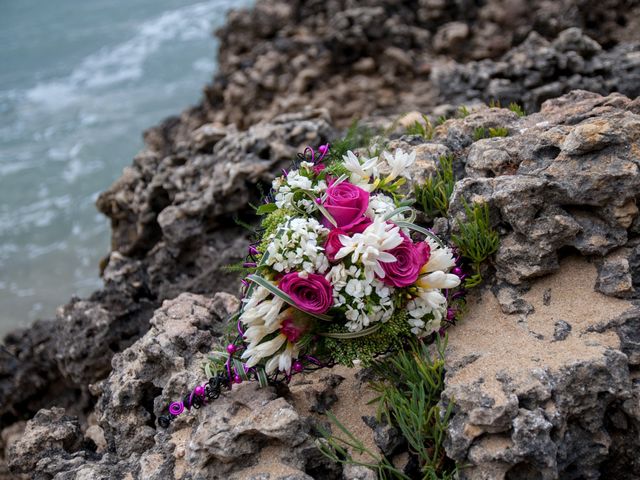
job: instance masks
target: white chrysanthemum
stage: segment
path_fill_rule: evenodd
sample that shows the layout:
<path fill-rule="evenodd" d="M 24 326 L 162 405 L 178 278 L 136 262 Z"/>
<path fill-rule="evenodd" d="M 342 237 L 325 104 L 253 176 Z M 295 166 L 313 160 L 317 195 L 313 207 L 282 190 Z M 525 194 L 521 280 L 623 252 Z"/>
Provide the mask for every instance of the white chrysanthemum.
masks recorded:
<path fill-rule="evenodd" d="M 335 257 L 337 260 L 351 255 L 351 260 L 354 264 L 359 263 L 363 265 L 366 279 L 370 282 L 372 282 L 376 273 L 380 278 L 384 278 L 385 274 L 381 264 L 395 262 L 396 258 L 391 254 L 387 252 L 401 244 L 403 240 L 398 227 L 387 223 L 380 217 L 376 217 L 371 225 L 370 225 L 361 233 L 357 233 L 350 237 L 344 235 L 340 235 L 340 240 L 343 246 L 338 252 Z"/>
<path fill-rule="evenodd" d="M 391 181 L 400 176 L 403 176 L 410 180 L 409 167 L 415 162 L 416 158 L 415 150 L 408 154 L 397 148 L 394 155 L 391 154 L 385 151 L 383 154 L 391 170 L 391 171 L 387 178 L 387 181 Z"/>
<path fill-rule="evenodd" d="M 368 182 L 372 176 L 376 177 L 378 173 L 377 169 L 378 159 L 377 157 L 369 158 L 365 158 L 363 163 L 361 163 L 359 158 L 351 151 L 347 151 L 347 155 L 343 155 L 343 161 L 344 165 L 350 173 L 350 182 L 366 191 L 371 192 L 374 186 Z"/>
<path fill-rule="evenodd" d="M 270 242 L 267 251 L 268 256 L 265 261 L 265 265 L 269 266 L 278 272 L 288 273 L 292 271 L 301 271 L 311 273 L 325 273 L 329 268 L 329 262 L 324 252 L 324 240 L 329 230 L 313 218 L 296 217 L 291 219 L 287 218 L 283 223 L 284 227 L 276 229 L 276 232 L 269 237 Z"/>

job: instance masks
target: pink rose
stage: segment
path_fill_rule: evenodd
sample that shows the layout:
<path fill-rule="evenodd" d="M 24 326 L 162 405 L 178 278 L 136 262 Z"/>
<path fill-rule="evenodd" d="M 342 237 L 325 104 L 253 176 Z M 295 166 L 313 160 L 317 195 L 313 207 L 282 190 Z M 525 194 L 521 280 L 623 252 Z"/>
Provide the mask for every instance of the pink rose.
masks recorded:
<path fill-rule="evenodd" d="M 298 272 L 292 272 L 283 276 L 279 284 L 279 288 L 290 296 L 298 307 L 302 310 L 310 313 L 319 314 L 325 313 L 333 304 L 333 288 L 324 276 L 316 274 L 308 274 L 306 278 L 299 276 Z"/>
<path fill-rule="evenodd" d="M 369 193 L 347 181 L 340 182 L 342 183 L 332 185 L 326 190 L 327 197 L 323 205 L 333 217 L 336 222 L 338 227 L 349 233 L 354 231 L 359 225 L 368 220 L 364 215 L 369 205 Z M 333 228 L 333 225 L 325 218 L 322 223 L 329 228 Z"/>
<path fill-rule="evenodd" d="M 382 267 L 385 272 L 385 277 L 381 280 L 388 285 L 398 287 L 404 287 L 409 286 L 416 282 L 419 276 L 421 268 L 428 261 L 430 254 L 430 248 L 428 244 L 424 242 L 414 244 L 409 238 L 405 236 L 403 243 L 388 252 L 396 258 L 396 262 L 382 263 Z"/>
<path fill-rule="evenodd" d="M 343 246 L 339 238 L 340 235 L 348 235 L 345 231 L 339 228 L 334 228 L 336 229 L 331 230 L 328 235 L 324 245 L 325 254 L 330 262 L 336 262 L 335 256 L 337 253 Z"/>

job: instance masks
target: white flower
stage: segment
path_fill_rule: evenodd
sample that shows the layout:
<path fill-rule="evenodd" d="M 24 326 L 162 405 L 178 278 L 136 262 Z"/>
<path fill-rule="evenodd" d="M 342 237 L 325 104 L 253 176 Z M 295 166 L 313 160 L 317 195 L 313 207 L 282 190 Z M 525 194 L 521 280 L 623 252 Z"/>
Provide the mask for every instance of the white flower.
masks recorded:
<path fill-rule="evenodd" d="M 292 209 L 295 207 L 301 208 L 310 213 L 317 209 L 317 205 L 308 196 L 302 195 L 297 195 L 294 206 L 294 196 L 297 191 L 304 190 L 312 192 L 319 197 L 326 191 L 327 187 L 325 180 L 319 181 L 314 185 L 313 181 L 298 170 L 290 170 L 285 177 L 284 175 L 273 180 L 272 185 L 275 203 L 278 208 L 285 208 Z"/>
<path fill-rule="evenodd" d="M 443 271 L 436 271 L 419 277 L 416 283 L 417 286 L 425 290 L 432 289 L 448 289 L 456 287 L 460 284 L 460 279 L 457 275 L 446 273 Z"/>
<path fill-rule="evenodd" d="M 291 309 L 287 309 L 278 314 L 271 322 L 262 324 L 258 321 L 250 325 L 244 333 L 244 337 L 248 342 L 248 346 L 241 356 L 242 359 L 247 359 L 246 364 L 247 367 L 252 367 L 259 363 L 262 359 L 268 359 L 265 365 L 265 371 L 269 374 L 273 372 L 277 368 L 285 372 L 289 372 L 291 368 L 292 359 L 297 358 L 300 351 L 299 346 L 289 341 L 286 335 L 279 333 L 274 337 L 267 341 L 263 341 L 265 337 L 274 333 L 281 329 L 283 323 L 291 314 Z M 246 326 L 244 312 L 241 319 Z M 269 302 L 269 300 L 265 300 L 260 305 Z"/>
<path fill-rule="evenodd" d="M 245 300 L 245 305 L 240 319 L 246 326 L 258 325 L 265 326 L 268 330 L 277 321 L 279 312 L 284 303 L 278 296 L 270 299 L 265 299 L 270 293 L 262 287 L 256 287 L 252 295 L 249 300 Z"/>
<path fill-rule="evenodd" d="M 373 184 L 369 184 L 370 176 L 377 176 L 377 168 L 378 158 L 376 157 L 364 159 L 364 163 L 361 163 L 357 156 L 352 151 L 348 151 L 347 155 L 343 155 L 343 159 L 344 165 L 351 174 L 350 177 L 350 182 L 366 191 L 371 192 L 374 188 Z"/>
<path fill-rule="evenodd" d="M 386 160 L 391 169 L 391 171 L 386 180 L 389 181 L 393 180 L 399 176 L 403 176 L 410 180 L 409 167 L 416 161 L 416 156 L 415 149 L 408 154 L 397 148 L 394 155 L 392 155 L 386 151 L 383 153 Z"/>
<path fill-rule="evenodd" d="M 396 258 L 391 254 L 385 251 L 395 248 L 403 242 L 398 227 L 387 223 L 380 217 L 376 217 L 371 225 L 370 225 L 361 233 L 357 233 L 350 237 L 344 235 L 340 235 L 340 240 L 343 246 L 338 252 L 335 257 L 337 259 L 343 258 L 351 254 L 351 261 L 354 263 L 361 263 L 364 267 L 365 277 L 369 282 L 373 281 L 376 273 L 380 278 L 384 278 L 385 274 L 381 264 L 395 262 Z"/>
<path fill-rule="evenodd" d="M 330 231 L 313 218 L 295 217 L 293 218 L 286 218 L 283 222 L 269 238 L 270 243 L 267 249 L 268 256 L 265 261 L 265 265 L 272 267 L 275 271 L 288 273 L 295 270 L 310 273 L 325 273 L 329 268 L 329 262 L 324 252 L 324 239 Z"/>
<path fill-rule="evenodd" d="M 429 244 L 431 253 L 427 263 L 422 270 L 423 273 L 432 272 L 440 270 L 445 272 L 450 270 L 456 264 L 451 249 L 447 247 L 443 248 L 431 239 L 426 240 Z"/>

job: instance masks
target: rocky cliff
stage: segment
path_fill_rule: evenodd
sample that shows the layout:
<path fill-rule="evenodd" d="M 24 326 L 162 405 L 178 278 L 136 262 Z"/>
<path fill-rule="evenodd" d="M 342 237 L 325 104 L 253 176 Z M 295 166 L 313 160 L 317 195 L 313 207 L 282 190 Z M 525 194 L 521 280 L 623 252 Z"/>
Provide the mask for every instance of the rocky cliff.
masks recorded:
<path fill-rule="evenodd" d="M 267 182 L 305 146 L 323 143 L 356 116 L 369 116 L 368 123 L 387 126 L 405 111 L 448 112 L 456 108 L 439 103 L 516 100 L 539 112 L 523 118 L 506 109 L 478 107 L 465 118 L 449 120 L 437 128 L 432 140 L 391 132 L 389 147 L 416 151 L 423 173 L 432 172 L 441 154 L 454 154 L 458 179 L 453 199 L 453 216 L 462 210 L 460 201 L 477 198 L 487 202 L 502 239 L 491 284 L 477 299 L 466 322 L 452 330 L 445 401 L 456 400 L 446 453 L 469 467 L 462 472 L 468 478 L 639 478 L 636 455 L 640 415 L 638 377 L 640 316 L 633 302 L 640 296 L 638 195 L 640 179 L 640 104 L 636 100 L 640 67 L 636 2 L 484 2 L 370 2 L 258 2 L 255 10 L 233 13 L 221 33 L 220 72 L 205 92 L 203 103 L 145 133 L 145 148 L 96 203 L 112 221 L 112 251 L 102 264 L 104 288 L 85 299 L 73 299 L 59 310 L 58 316 L 8 336 L 0 353 L 0 442 L 13 474 L 32 478 L 341 478 L 367 478 L 368 471 L 346 471 L 326 462 L 313 448 L 313 427 L 329 404 L 366 438 L 372 431 L 360 420 L 367 394 L 356 372 L 325 370 L 281 393 L 246 385 L 163 431 L 155 423 L 165 403 L 201 376 L 197 366 L 222 328 L 222 319 L 236 305 L 237 279 L 221 268 L 243 256 L 247 238 L 233 217 L 248 219 L 247 202 L 259 196 L 258 183 Z M 506 128 L 508 136 L 476 140 L 477 128 Z M 575 88 L 626 93 L 606 96 L 579 91 L 545 102 Z"/>

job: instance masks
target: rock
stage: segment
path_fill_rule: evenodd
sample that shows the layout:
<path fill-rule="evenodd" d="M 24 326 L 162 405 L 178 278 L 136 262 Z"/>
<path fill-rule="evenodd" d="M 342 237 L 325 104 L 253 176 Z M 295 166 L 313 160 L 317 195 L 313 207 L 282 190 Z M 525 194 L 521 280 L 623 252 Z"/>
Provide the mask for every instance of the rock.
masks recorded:
<path fill-rule="evenodd" d="M 637 295 L 630 267 L 629 258 L 631 254 L 631 249 L 627 248 L 623 248 L 612 252 L 597 263 L 598 269 L 598 278 L 595 287 L 596 290 L 605 294 L 622 298 L 629 298 Z"/>
<path fill-rule="evenodd" d="M 563 320 L 559 320 L 555 322 L 554 327 L 553 339 L 556 341 L 561 341 L 565 340 L 570 333 L 571 333 L 572 327 L 569 323 Z"/>
<path fill-rule="evenodd" d="M 370 469 L 366 467 L 354 465 L 346 465 L 343 470 L 343 480 L 374 480 L 379 477 L 377 477 L 375 472 Z"/>
<path fill-rule="evenodd" d="M 462 216 L 463 200 L 486 203 L 495 210 L 493 223 L 507 227 L 496 256 L 497 277 L 511 284 L 520 284 L 529 279 L 555 271 L 558 267 L 558 251 L 567 247 L 576 248 L 581 254 L 602 256 L 627 243 L 631 217 L 635 218 L 635 193 L 640 185 L 640 176 L 636 159 L 632 152 L 638 143 L 635 123 L 640 117 L 630 111 L 631 101 L 620 96 L 603 97 L 585 92 L 576 92 L 544 104 L 541 112 L 522 119 L 508 116 L 498 109 L 487 109 L 462 119 L 450 120 L 436 130 L 434 140 L 446 143 L 456 153 L 469 144 L 465 168 L 468 177 L 457 182 L 451 202 L 453 216 Z M 562 151 L 562 145 L 586 124 L 592 124 L 600 119 L 615 130 L 620 125 L 627 125 L 625 132 L 616 130 L 625 140 L 618 144 L 617 134 L 613 134 L 606 150 L 572 150 L 568 153 Z M 478 124 L 506 126 L 511 133 L 507 137 L 473 141 L 471 134 Z M 598 111 L 598 117 L 585 118 L 586 112 Z"/>
<path fill-rule="evenodd" d="M 452 103 L 462 103 L 475 99 L 500 101 L 505 106 L 512 102 L 520 103 L 528 112 L 538 110 L 544 101 L 580 88 L 599 93 L 616 91 L 633 98 L 640 94 L 637 80 L 640 76 L 639 47 L 637 43 L 619 45 L 609 50 L 603 50 L 600 44 L 576 28 L 571 28 L 560 33 L 552 43 L 533 31 L 522 44 L 512 49 L 497 61 L 485 60 L 464 64 L 452 63 L 435 65 L 430 78 L 439 88 L 441 97 Z M 606 125 L 587 125 L 576 132 L 577 137 L 587 135 L 594 144 L 589 147 L 581 139 L 575 139 L 583 146 L 573 147 L 574 139 L 568 139 L 567 148 L 600 148 L 606 137 L 604 133 L 600 136 L 597 132 Z"/>
<path fill-rule="evenodd" d="M 446 447 L 448 455 L 469 467 L 461 470 L 461 479 L 493 478 L 598 478 L 607 459 L 627 455 L 618 443 L 623 437 L 637 445 L 630 437 L 640 419 L 637 411 L 631 415 L 621 406 L 633 396 L 632 357 L 627 353 L 633 341 L 621 342 L 611 330 L 618 331 L 621 339 L 631 331 L 637 319 L 637 310 L 626 301 L 609 298 L 592 290 L 596 275 L 595 267 L 578 258 L 563 260 L 559 273 L 534 282 L 523 298 L 536 308 L 527 318 L 526 326 L 513 321 L 513 317 L 502 313 L 497 302 L 487 290 L 470 307 L 470 313 L 463 323 L 450 331 L 447 355 L 446 389 L 443 395 L 444 405 L 452 398 L 455 404 Z M 543 295 L 548 290 L 563 302 L 544 305 Z M 627 419 L 614 427 L 607 419 L 612 415 Z M 471 362 L 461 361 L 470 355 L 476 358 Z M 523 328 L 542 335 L 530 336 Z"/>

